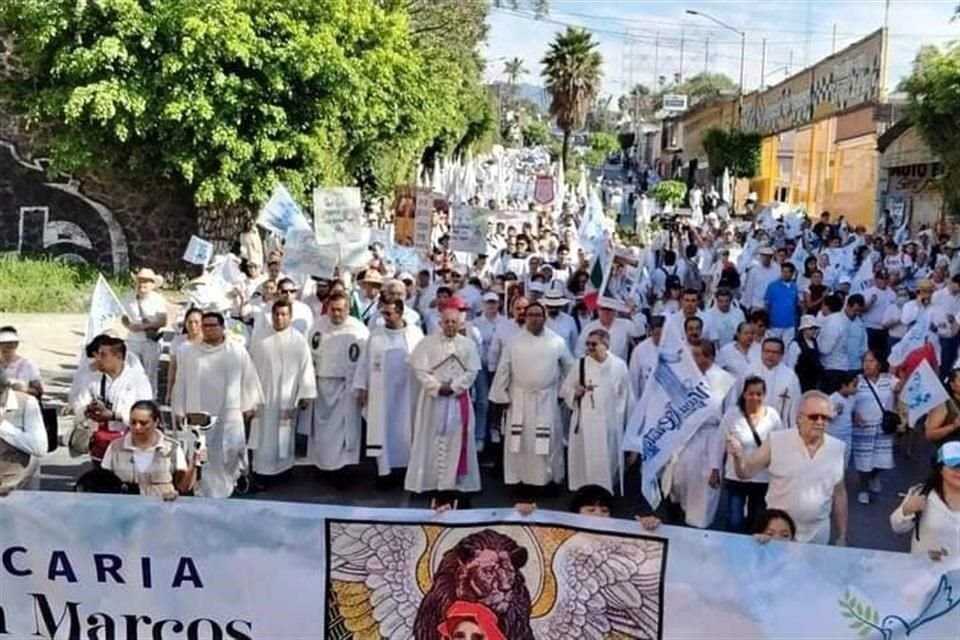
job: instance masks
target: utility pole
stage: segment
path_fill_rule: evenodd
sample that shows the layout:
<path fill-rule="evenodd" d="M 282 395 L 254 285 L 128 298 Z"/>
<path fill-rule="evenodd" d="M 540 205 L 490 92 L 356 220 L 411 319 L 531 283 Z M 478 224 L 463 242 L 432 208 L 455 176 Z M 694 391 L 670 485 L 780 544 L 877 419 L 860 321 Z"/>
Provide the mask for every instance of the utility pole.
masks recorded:
<path fill-rule="evenodd" d="M 683 26 L 681 26 L 680 50 L 679 55 L 679 83 L 683 83 L 684 57 L 685 33 Z"/>
<path fill-rule="evenodd" d="M 837 26 L 834 22 L 832 30 L 832 45 L 831 54 L 836 53 L 837 39 Z"/>
<path fill-rule="evenodd" d="M 709 73 L 709 60 L 710 40 L 709 33 L 706 37 L 705 42 L 704 68 L 704 73 Z"/>
<path fill-rule="evenodd" d="M 766 48 L 767 42 L 766 38 L 763 38 L 762 43 L 761 70 L 761 81 L 759 85 L 759 90 L 763 91 L 765 84 L 765 80 Z"/>
<path fill-rule="evenodd" d="M 791 73 L 792 68 L 793 64 L 793 50 L 791 49 L 789 53 L 789 61 L 787 67 L 787 75 L 788 77 Z"/>
<path fill-rule="evenodd" d="M 659 30 L 657 30 L 655 38 L 655 54 L 653 70 L 653 82 L 652 86 L 654 92 L 659 89 L 659 76 L 658 72 L 659 58 Z"/>

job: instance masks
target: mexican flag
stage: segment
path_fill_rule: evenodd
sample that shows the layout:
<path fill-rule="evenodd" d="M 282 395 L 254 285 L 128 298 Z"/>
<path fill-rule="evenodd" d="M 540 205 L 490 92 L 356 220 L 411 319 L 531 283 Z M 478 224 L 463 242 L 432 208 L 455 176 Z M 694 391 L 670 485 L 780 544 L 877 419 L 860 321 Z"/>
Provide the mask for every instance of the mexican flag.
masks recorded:
<path fill-rule="evenodd" d="M 595 254 L 588 273 L 589 277 L 584 292 L 584 303 L 591 312 L 596 310 L 608 262 L 604 244 L 600 243 L 598 246 L 598 250 Z"/>

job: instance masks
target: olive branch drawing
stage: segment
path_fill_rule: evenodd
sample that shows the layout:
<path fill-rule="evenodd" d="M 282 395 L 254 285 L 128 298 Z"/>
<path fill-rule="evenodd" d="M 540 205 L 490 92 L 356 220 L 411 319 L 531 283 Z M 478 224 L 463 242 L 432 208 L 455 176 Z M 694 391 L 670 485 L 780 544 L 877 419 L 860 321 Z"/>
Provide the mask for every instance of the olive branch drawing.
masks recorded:
<path fill-rule="evenodd" d="M 871 607 L 862 603 L 852 594 L 847 590 L 838 601 L 842 616 L 850 620 L 849 627 L 857 632 L 859 637 L 867 637 L 873 630 L 883 635 L 883 630 L 879 625 L 880 619 L 879 612 Z"/>

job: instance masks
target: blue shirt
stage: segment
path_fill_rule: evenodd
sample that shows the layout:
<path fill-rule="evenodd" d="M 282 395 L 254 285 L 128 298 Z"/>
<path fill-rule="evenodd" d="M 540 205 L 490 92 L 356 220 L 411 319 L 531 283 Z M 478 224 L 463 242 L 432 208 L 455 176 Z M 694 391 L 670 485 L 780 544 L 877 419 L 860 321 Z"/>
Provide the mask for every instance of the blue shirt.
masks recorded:
<path fill-rule="evenodd" d="M 768 285 L 764 298 L 769 316 L 769 327 L 779 329 L 794 328 L 796 324 L 798 290 L 795 281 L 785 282 L 781 280 L 776 280 Z"/>
<path fill-rule="evenodd" d="M 862 359 L 867 350 L 867 338 L 865 326 L 861 318 L 850 321 L 846 336 L 847 369 L 851 371 L 858 371 L 862 369 Z M 837 313 L 844 313 L 843 310 Z"/>

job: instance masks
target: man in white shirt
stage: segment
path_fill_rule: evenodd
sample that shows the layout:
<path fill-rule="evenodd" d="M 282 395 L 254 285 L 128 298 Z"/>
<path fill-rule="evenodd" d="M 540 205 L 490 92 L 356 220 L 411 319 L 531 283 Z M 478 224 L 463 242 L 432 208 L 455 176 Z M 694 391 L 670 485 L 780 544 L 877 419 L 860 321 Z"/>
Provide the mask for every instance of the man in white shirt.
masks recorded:
<path fill-rule="evenodd" d="M 383 301 L 398 300 L 404 302 L 403 320 L 407 325 L 416 326 L 422 329 L 422 323 L 420 315 L 413 307 L 406 304 L 407 296 L 407 289 L 405 283 L 399 279 L 394 279 L 384 282 L 380 296 L 380 302 L 366 324 L 371 330 L 375 328 L 384 326 L 384 321 L 380 311 Z"/>
<path fill-rule="evenodd" d="M 821 323 L 821 329 L 817 340 L 821 358 L 821 363 L 824 369 L 822 380 L 822 390 L 826 393 L 831 393 L 836 390 L 838 376 L 843 372 L 848 370 L 847 339 L 847 334 L 851 324 L 851 320 L 845 312 L 842 298 L 834 293 L 826 297 L 824 301 L 824 309 L 830 312 Z"/>
<path fill-rule="evenodd" d="M 761 358 L 760 362 L 752 362 L 750 368 L 750 374 L 761 377 L 765 382 L 766 393 L 765 403 L 777 410 L 784 425 L 789 428 L 795 427 L 795 416 L 801 393 L 799 381 L 794 371 L 782 363 L 785 352 L 785 346 L 780 338 L 765 338 L 762 344 Z"/>
<path fill-rule="evenodd" d="M 771 263 L 774 252 L 773 247 L 765 246 L 759 249 L 759 260 L 748 268 L 741 291 L 741 302 L 744 309 L 749 310 L 766 308 L 764 300 L 768 285 L 781 277 L 781 270 L 779 265 Z"/>
<path fill-rule="evenodd" d="M 729 289 L 719 288 L 715 295 L 715 305 L 703 313 L 705 338 L 715 344 L 718 350 L 732 342 L 736 334 L 736 328 L 747 319 L 740 308 L 732 305 L 732 295 Z"/>
<path fill-rule="evenodd" d="M 297 300 L 299 289 L 297 284 L 290 278 L 283 278 L 278 282 L 277 300 L 290 302 L 292 310 L 292 328 L 306 339 L 312 334 L 314 320 L 313 310 L 307 304 Z M 273 303 L 267 303 L 254 320 L 254 328 L 250 340 L 251 344 L 264 339 L 273 333 Z"/>
<path fill-rule="evenodd" d="M 636 345 L 633 350 L 629 362 L 629 373 L 631 384 L 635 397 L 639 400 L 642 395 L 646 382 L 650 377 L 657 362 L 657 355 L 665 323 L 665 317 L 658 315 L 652 317 L 650 336 Z"/>
<path fill-rule="evenodd" d="M 580 334 L 577 344 L 575 356 L 582 357 L 586 354 L 586 336 L 595 329 L 604 329 L 609 336 L 609 351 L 622 360 L 627 361 L 634 342 L 640 335 L 635 324 L 628 319 L 617 317 L 617 309 L 612 302 L 601 299 L 598 311 L 598 319 L 591 322 L 584 327 Z"/>
<path fill-rule="evenodd" d="M 122 322 L 128 331 L 126 347 L 129 351 L 140 359 L 152 390 L 157 391 L 157 379 L 160 355 L 160 330 L 167 325 L 167 301 L 154 289 L 162 284 L 163 279 L 148 268 L 142 268 L 135 275 L 136 291 L 125 300 Z"/>
<path fill-rule="evenodd" d="M 552 286 L 546 293 L 542 301 L 547 310 L 547 316 L 546 327 L 564 339 L 572 354 L 575 349 L 578 338 L 576 323 L 572 317 L 563 310 L 568 306 L 569 301 L 558 288 Z"/>
<path fill-rule="evenodd" d="M 931 306 L 934 310 L 933 319 L 940 344 L 941 357 L 940 375 L 943 379 L 948 375 L 957 356 L 957 344 L 959 327 L 958 318 L 960 314 L 960 275 L 954 275 L 946 286 L 934 292 L 931 298 Z"/>
<path fill-rule="evenodd" d="M 0 367 L 0 496 L 7 495 L 10 491 L 20 488 L 39 489 L 39 481 L 40 459 L 47 453 L 48 443 L 40 408 L 36 399 L 28 394 L 12 389 L 12 381 Z"/>
<path fill-rule="evenodd" d="M 865 305 L 862 319 L 866 329 L 869 348 L 885 356 L 888 348 L 888 342 L 887 331 L 884 327 L 884 317 L 889 306 L 896 303 L 896 294 L 889 284 L 888 273 L 884 270 L 879 270 L 875 275 L 873 285 L 865 290 L 863 294 L 865 301 Z"/>
<path fill-rule="evenodd" d="M 716 365 L 739 379 L 745 378 L 750 368 L 751 361 L 750 356 L 751 348 L 754 342 L 755 326 L 749 322 L 743 322 L 737 328 L 737 332 L 734 341 L 724 346 L 719 352 L 716 359 Z"/>
<path fill-rule="evenodd" d="M 784 510 L 791 515 L 797 526 L 795 541 L 829 544 L 831 536 L 831 513 L 836 525 L 835 546 L 845 546 L 847 542 L 848 504 L 844 480 L 845 447 L 843 442 L 824 433 L 832 417 L 832 408 L 828 397 L 820 391 L 808 391 L 801 399 L 797 421 L 798 428 L 772 432 L 756 451 L 749 456 L 745 455 L 741 444 L 734 437 L 727 440 L 727 452 L 733 459 L 737 476 L 747 480 L 765 469 L 769 475 L 769 487 L 766 498 L 767 507 Z"/>
<path fill-rule="evenodd" d="M 514 337 L 522 332 L 525 319 L 525 312 L 530 300 L 523 296 L 513 299 L 512 320 L 499 323 L 494 331 L 487 356 L 487 369 L 492 373 L 496 372 L 501 354 L 505 347 Z"/>

